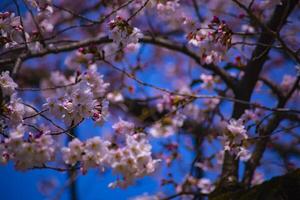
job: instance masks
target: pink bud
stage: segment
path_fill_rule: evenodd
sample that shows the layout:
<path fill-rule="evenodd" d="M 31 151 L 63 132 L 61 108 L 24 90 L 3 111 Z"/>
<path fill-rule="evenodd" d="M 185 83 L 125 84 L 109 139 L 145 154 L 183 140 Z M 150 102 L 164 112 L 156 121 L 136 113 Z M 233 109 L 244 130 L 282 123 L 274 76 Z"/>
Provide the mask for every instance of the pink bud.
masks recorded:
<path fill-rule="evenodd" d="M 211 22 L 214 23 L 220 23 L 220 21 L 218 17 L 216 16 L 214 16 Z"/>

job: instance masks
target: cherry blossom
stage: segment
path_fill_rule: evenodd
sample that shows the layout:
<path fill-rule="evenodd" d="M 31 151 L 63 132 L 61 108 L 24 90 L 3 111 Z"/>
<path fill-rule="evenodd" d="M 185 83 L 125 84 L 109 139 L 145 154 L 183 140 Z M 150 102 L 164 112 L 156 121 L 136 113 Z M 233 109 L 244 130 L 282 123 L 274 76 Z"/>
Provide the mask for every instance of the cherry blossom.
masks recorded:
<path fill-rule="evenodd" d="M 202 88 L 209 89 L 213 88 L 215 81 L 214 82 L 214 77 L 211 75 L 202 74 L 201 73 L 200 78 L 203 82 L 201 85 Z"/>
<path fill-rule="evenodd" d="M 123 134 L 129 134 L 133 133 L 135 125 L 133 123 L 125 121 L 121 119 L 119 119 L 119 122 L 114 124 L 112 127 L 115 131 L 116 133 Z"/>
<path fill-rule="evenodd" d="M 205 178 L 200 178 L 197 184 L 197 185 L 201 190 L 202 193 L 207 194 L 208 194 L 213 191 L 215 187 L 209 179 Z"/>
<path fill-rule="evenodd" d="M 110 102 L 115 103 L 123 102 L 124 100 L 124 98 L 122 94 L 118 92 L 112 92 L 107 94 L 107 98 Z"/>
<path fill-rule="evenodd" d="M 81 162 L 82 166 L 82 170 L 85 174 L 88 169 L 97 167 L 99 168 L 106 163 L 108 156 L 109 156 L 108 147 L 111 144 L 107 141 L 102 140 L 100 137 L 96 136 L 97 137 L 90 138 L 84 142 L 81 142 L 81 141 L 77 139 L 73 139 L 68 145 L 68 147 L 64 147 L 62 148 L 63 158 L 66 164 L 73 165 L 75 165 L 77 162 Z"/>
<path fill-rule="evenodd" d="M 246 148 L 247 146 L 247 141 L 248 137 L 247 132 L 243 123 L 241 119 L 238 120 L 232 119 L 226 125 L 226 129 L 222 139 L 223 139 L 224 145 L 224 150 L 225 150 L 236 156 L 236 158 L 240 158 L 241 160 L 246 161 L 250 158 L 251 154 L 251 152 Z"/>
<path fill-rule="evenodd" d="M 242 30 L 243 31 L 247 33 L 254 33 L 255 31 L 254 27 L 250 25 L 246 24 L 244 24 L 244 26 L 243 24 L 241 28 Z"/>
<path fill-rule="evenodd" d="M 86 118 L 90 117 L 94 119 L 98 123 L 96 124 L 101 124 L 108 114 L 107 109 L 108 103 L 105 99 L 101 100 L 100 98 L 104 97 L 109 84 L 104 82 L 102 75 L 98 74 L 96 70 L 96 66 L 92 65 L 88 70 L 79 76 L 79 82 L 71 87 L 67 88 L 67 90 L 63 88 L 56 91 L 56 93 L 46 93 L 47 103 L 43 105 L 49 108 L 51 113 L 55 115 L 56 117 L 64 119 L 67 124 L 77 123 Z M 58 76 L 54 76 L 50 78 L 52 84 L 61 86 L 70 84 L 74 81 L 75 77 L 71 77 L 69 80 L 59 73 Z"/>
<path fill-rule="evenodd" d="M 22 103 L 20 98 L 17 98 L 15 94 L 11 97 L 9 104 L 5 105 L 7 106 L 6 109 L 5 113 L 9 118 L 10 119 L 8 123 L 14 126 L 22 123 L 23 122 L 23 118 L 26 112 L 25 106 Z"/>
<path fill-rule="evenodd" d="M 24 41 L 24 39 L 22 33 L 23 28 L 21 25 L 20 18 L 19 16 L 15 16 L 15 13 L 5 12 L 4 13 L 0 13 L 0 33 L 1 43 L 4 42 L 4 46 L 7 48 L 12 47 Z"/>
<path fill-rule="evenodd" d="M 110 184 L 109 187 L 119 187 L 123 188 L 133 184 L 135 179 L 153 173 L 157 166 L 160 160 L 151 158 L 151 146 L 143 133 L 139 133 L 133 134 L 124 130 L 123 130 L 126 137 L 125 145 L 117 148 L 111 148 L 111 142 L 102 139 L 98 136 L 89 139 L 83 142 L 76 138 L 69 142 L 68 147 L 64 147 L 61 149 L 64 161 L 69 165 L 74 165 L 78 163 L 81 163 L 83 173 L 86 173 L 88 169 L 92 168 L 111 167 L 115 173 L 122 175 L 122 180 L 118 180 Z M 122 120 L 113 126 L 116 129 L 125 124 L 126 127 L 129 123 Z M 132 131 L 127 128 L 128 131 Z"/>
<path fill-rule="evenodd" d="M 90 168 L 94 167 L 98 167 L 104 164 L 106 161 L 108 154 L 108 147 L 110 144 L 111 143 L 107 141 L 103 141 L 100 137 L 96 137 L 88 139 L 85 143 L 84 148 L 84 152 L 82 158 L 82 165 L 83 171 L 85 171 Z"/>
<path fill-rule="evenodd" d="M 81 160 L 83 151 L 83 143 L 78 139 L 76 138 L 69 142 L 68 147 L 63 147 L 62 150 L 63 160 L 64 160 L 66 164 L 73 165 L 74 165 Z"/>
<path fill-rule="evenodd" d="M 15 90 L 18 86 L 13 80 L 10 76 L 8 71 L 4 71 L 6 72 L 2 72 L 0 78 L 0 84 L 2 92 L 4 96 L 11 96 L 15 91 Z"/>
<path fill-rule="evenodd" d="M 50 161 L 54 160 L 55 156 L 56 147 L 53 139 L 51 135 L 43 134 L 39 136 L 30 137 L 30 141 L 26 141 L 24 137 L 25 129 L 19 125 L 17 128 L 10 133 L 10 137 L 5 139 L 5 144 L 7 152 L 6 153 L 9 159 L 14 161 L 16 169 L 24 171 L 36 167 L 42 167 L 46 163 Z"/>
<path fill-rule="evenodd" d="M 160 160 L 158 159 L 153 159 L 151 155 L 151 146 L 146 139 L 144 133 L 139 133 L 132 135 L 126 135 L 126 146 L 122 148 L 112 151 L 111 159 L 110 160 L 111 166 L 115 172 L 122 175 L 122 180 L 119 180 L 110 184 L 109 187 L 119 187 L 124 188 L 133 183 L 135 178 L 138 178 L 153 173 L 157 167 Z"/>
<path fill-rule="evenodd" d="M 163 125 L 159 123 L 158 123 L 154 125 L 150 128 L 149 133 L 154 137 L 168 137 L 175 134 L 176 132 L 176 128 L 170 125 Z"/>
<path fill-rule="evenodd" d="M 135 27 L 130 26 L 122 17 L 118 16 L 115 20 L 110 21 L 109 25 L 110 27 L 111 33 L 110 31 L 110 36 L 114 42 L 115 43 L 120 46 L 126 47 L 128 44 L 132 43 L 136 43 L 140 40 L 139 39 L 143 37 L 143 35 L 139 29 Z"/>
<path fill-rule="evenodd" d="M 227 125 L 227 130 L 229 131 L 228 133 L 232 135 L 236 143 L 240 143 L 243 140 L 248 138 L 248 136 L 246 132 L 245 126 L 244 126 L 242 121 L 240 120 L 236 120 L 232 119 L 232 121 L 231 119 Z"/>

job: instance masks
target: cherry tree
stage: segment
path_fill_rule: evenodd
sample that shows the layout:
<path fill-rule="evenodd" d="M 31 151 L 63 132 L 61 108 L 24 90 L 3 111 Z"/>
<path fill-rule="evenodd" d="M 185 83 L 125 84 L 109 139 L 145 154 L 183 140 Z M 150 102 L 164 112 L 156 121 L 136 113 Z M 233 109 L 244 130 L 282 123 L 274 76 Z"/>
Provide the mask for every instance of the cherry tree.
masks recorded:
<path fill-rule="evenodd" d="M 89 1 L 76 0 L 13 0 L 1 2 L 0 23 L 0 99 L 1 107 L 0 164 L 13 163 L 16 171 L 53 170 L 59 173 L 68 172 L 71 178 L 70 187 L 76 185 L 76 177 L 83 176 L 93 169 L 112 174 L 116 179 L 108 185 L 108 189 L 135 187 L 137 181 L 147 176 L 156 177 L 161 189 L 154 194 L 143 194 L 133 198 L 137 200 L 186 199 L 295 199 L 299 198 L 300 164 L 300 39 L 300 5 L 298 0 L 96 0 Z M 88 123 L 94 125 L 86 131 L 94 133 L 78 132 L 79 128 Z M 76 199 L 76 191 L 72 191 L 72 198 Z M 270 180 L 266 178 L 280 176 Z M 181 179 L 175 178 L 180 173 Z"/>

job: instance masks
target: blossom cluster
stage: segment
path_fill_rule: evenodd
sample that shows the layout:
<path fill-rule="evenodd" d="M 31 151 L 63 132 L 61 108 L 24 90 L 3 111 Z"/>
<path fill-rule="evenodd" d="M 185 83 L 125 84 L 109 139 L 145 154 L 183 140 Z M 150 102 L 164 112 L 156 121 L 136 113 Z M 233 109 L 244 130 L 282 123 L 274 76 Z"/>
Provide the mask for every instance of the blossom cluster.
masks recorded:
<path fill-rule="evenodd" d="M 0 145 L 0 163 L 6 163 L 10 160 L 14 161 L 16 169 L 20 170 L 24 170 L 29 169 L 35 167 L 41 167 L 45 163 L 54 159 L 55 153 L 55 148 L 54 141 L 51 135 L 41 131 L 40 133 L 36 134 L 27 131 L 25 126 L 23 124 L 25 121 L 29 123 L 30 119 L 24 120 L 25 118 L 34 114 L 31 109 L 25 106 L 21 99 L 17 97 L 16 89 L 18 86 L 13 80 L 10 76 L 8 71 L 6 71 L 1 73 L 0 78 L 0 85 L 2 93 L 2 97 L 8 97 L 3 99 L 3 101 L 1 109 L 4 117 L 1 116 L 1 123 L 5 124 L 1 128 L 1 132 L 4 136 Z"/>
<path fill-rule="evenodd" d="M 97 136 L 90 138 L 83 142 L 76 138 L 69 142 L 67 147 L 61 147 L 62 158 L 67 165 L 72 166 L 79 164 L 83 173 L 85 173 L 91 168 L 104 168 L 109 167 L 122 178 L 110 184 L 110 187 L 126 187 L 131 184 L 133 184 L 135 179 L 152 173 L 156 168 L 159 160 L 152 158 L 151 147 L 144 133 L 137 132 L 133 123 L 121 119 L 113 125 L 117 137 L 124 137 L 124 143 L 118 144 L 101 138 Z M 25 170 L 38 167 L 44 167 L 46 163 L 55 160 L 58 146 L 53 138 L 53 134 L 49 128 L 43 130 L 31 125 L 33 127 L 38 130 L 36 133 L 30 132 L 25 125 L 35 113 L 30 112 L 20 98 L 17 98 L 16 89 L 18 86 L 9 75 L 9 72 L 2 72 L 0 79 L 1 90 L 5 96 L 9 96 L 9 100 L 3 104 L 4 113 L 6 117 L 1 121 L 4 125 L 9 126 L 0 131 L 4 136 L 0 145 L 0 163 L 6 163 L 10 160 L 14 162 L 17 170 Z M 107 114 L 107 107 L 103 108 L 103 102 L 106 97 L 106 91 L 109 84 L 104 81 L 102 75 L 98 74 L 95 66 L 91 66 L 88 70 L 83 73 L 78 73 L 74 76 L 68 78 L 64 75 L 58 72 L 54 72 L 50 78 L 50 82 L 44 82 L 43 85 L 54 86 L 54 90 L 45 90 L 43 95 L 47 97 L 47 102 L 44 106 L 54 115 L 63 120 L 70 126 L 75 123 L 78 123 L 86 117 L 90 117 L 99 124 Z"/>
<path fill-rule="evenodd" d="M 0 78 L 0 84 L 3 101 L 2 102 L 1 109 L 3 113 L 3 116 L 1 116 L 1 120 L 6 126 L 6 128 L 15 128 L 19 125 L 23 123 L 23 118 L 27 116 L 29 116 L 33 114 L 31 109 L 27 107 L 23 104 L 21 98 L 17 97 L 16 89 L 18 86 L 13 80 L 10 76 L 8 71 L 5 71 L 1 73 Z"/>
<path fill-rule="evenodd" d="M 214 87 L 215 83 L 214 77 L 212 75 L 202 74 L 201 73 L 200 78 L 202 82 L 201 87 L 205 89 L 212 89 Z"/>
<path fill-rule="evenodd" d="M 101 124 L 105 118 L 108 114 L 108 102 L 105 98 L 107 88 L 109 84 L 103 81 L 103 76 L 98 73 L 95 65 L 91 65 L 87 71 L 78 75 L 73 76 L 68 79 L 62 74 L 58 73 L 60 72 L 52 73 L 50 80 L 51 84 L 58 88 L 54 93 L 46 93 L 44 94 L 47 100 L 47 102 L 44 106 L 49 109 L 52 114 L 58 118 L 64 120 L 66 124 L 73 125 L 78 123 L 86 118 L 92 118 L 96 123 Z M 61 88 L 60 86 L 66 86 Z"/>
<path fill-rule="evenodd" d="M 21 22 L 21 17 L 16 15 L 15 13 L 10 12 L 6 12 L 0 13 L 0 44 L 6 48 L 10 48 L 14 47 L 19 44 L 24 44 L 25 42 L 30 51 L 38 51 L 43 47 L 38 39 L 41 35 L 40 31 L 47 32 L 52 32 L 54 28 L 54 24 L 49 21 L 49 17 L 53 14 L 54 11 L 51 5 L 51 0 L 26 0 L 25 3 L 37 9 L 38 13 L 37 18 L 33 20 L 35 20 L 39 27 L 37 28 L 34 24 L 34 31 L 30 30 L 24 29 L 23 25 L 27 25 L 29 23 L 33 23 L 31 16 L 23 19 L 23 24 Z"/>
<path fill-rule="evenodd" d="M 156 169 L 159 160 L 152 158 L 151 147 L 144 133 L 135 133 L 134 128 L 132 123 L 121 120 L 113 126 L 113 127 L 118 134 L 122 133 L 125 138 L 125 145 L 120 145 L 114 144 L 107 140 L 103 140 L 99 137 L 93 137 L 82 143 L 79 139 L 73 139 L 68 145 L 68 147 L 63 147 L 62 150 L 63 158 L 66 164 L 70 165 L 74 165 L 80 162 L 84 173 L 90 168 L 103 168 L 107 167 L 112 168 L 114 172 L 122 177 L 115 182 L 109 184 L 110 188 L 119 187 L 124 188 L 134 183 L 134 179 L 142 177 L 151 173 Z"/>
<path fill-rule="evenodd" d="M 83 142 L 76 138 L 69 142 L 68 147 L 63 147 L 62 150 L 63 159 L 66 164 L 74 166 L 77 162 L 81 162 L 82 166 L 82 171 L 85 172 L 90 168 L 104 166 L 105 163 L 107 159 L 108 153 L 108 148 L 110 144 L 108 141 L 103 141 L 100 137 L 96 136 L 97 137 L 89 138 L 87 141 Z"/>
<path fill-rule="evenodd" d="M 0 159 L 4 163 L 10 160 L 14 161 L 16 169 L 21 170 L 27 170 L 36 167 L 42 167 L 47 162 L 54 160 L 55 156 L 55 143 L 51 135 L 45 134 L 35 135 L 31 133 L 28 134 L 28 139 L 25 135 L 25 129 L 23 126 L 19 125 L 15 130 L 11 131 L 9 137 L 5 139 L 0 148 L 0 152 L 2 155 L 2 159 Z"/>
<path fill-rule="evenodd" d="M 117 134 L 124 135 L 129 133 L 133 133 L 135 129 L 135 125 L 132 123 L 124 120 L 120 118 L 118 122 L 113 125 L 112 127 Z"/>
<path fill-rule="evenodd" d="M 181 8 L 180 0 L 168 0 L 166 1 L 158 1 L 156 5 L 156 12 L 161 21 L 167 22 L 166 23 L 166 25 L 176 27 L 174 26 L 179 26 L 184 29 L 189 29 L 189 26 L 194 23 L 192 22 L 190 17 L 187 16 L 186 12 L 181 9 L 182 7 Z"/>
<path fill-rule="evenodd" d="M 232 154 L 244 161 L 248 160 L 251 156 L 251 152 L 247 149 L 247 143 L 248 135 L 242 120 L 240 118 L 239 120 L 231 119 L 226 125 L 226 130 L 225 130 L 223 135 L 224 143 L 224 150 L 227 151 Z"/>
<path fill-rule="evenodd" d="M 139 39 L 143 37 L 143 35 L 140 29 L 131 26 L 126 20 L 119 16 L 117 18 L 109 22 L 110 32 L 110 38 L 112 39 L 114 43 L 118 45 L 118 46 L 125 47 L 130 44 L 134 44 L 138 43 Z"/>
<path fill-rule="evenodd" d="M 52 32 L 54 28 L 54 24 L 52 22 L 49 18 L 53 15 L 54 11 L 52 4 L 52 0 L 27 0 L 27 1 L 29 4 L 30 5 L 38 11 L 37 18 L 36 20 L 38 20 L 39 24 L 40 27 L 43 32 Z M 37 29 L 36 31 L 38 31 Z M 40 32 L 39 34 L 41 34 Z"/>
<path fill-rule="evenodd" d="M 17 44 L 24 42 L 23 28 L 21 24 L 21 21 L 19 16 L 15 16 L 15 14 L 10 12 L 6 12 L 2 13 L 0 11 L 0 44 L 6 47 L 7 48 L 14 46 Z"/>
<path fill-rule="evenodd" d="M 221 21 L 216 15 L 210 23 L 204 23 L 203 27 L 191 32 L 187 35 L 187 38 L 191 44 L 195 46 L 200 48 L 201 55 L 203 63 L 209 64 L 213 63 L 217 63 L 223 60 L 225 56 L 226 50 L 230 47 L 231 43 L 232 32 L 228 26 L 225 21 Z"/>
<path fill-rule="evenodd" d="M 5 96 L 11 96 L 15 91 L 15 90 L 17 87 L 18 86 L 13 80 L 10 76 L 8 71 L 4 71 L 6 72 L 2 72 L 0 78 L 0 86 L 2 91 L 2 95 Z"/>
<path fill-rule="evenodd" d="M 154 172 L 158 165 L 160 161 L 159 159 L 153 159 L 151 154 L 151 146 L 146 138 L 145 133 L 137 133 L 131 134 L 126 135 L 126 142 L 125 146 L 114 149 L 111 150 L 111 156 L 109 161 L 114 172 L 121 175 L 122 179 L 118 180 L 115 182 L 110 184 L 109 186 L 114 188 L 115 187 L 120 187 L 124 188 L 133 183 L 135 179 L 145 176 Z"/>

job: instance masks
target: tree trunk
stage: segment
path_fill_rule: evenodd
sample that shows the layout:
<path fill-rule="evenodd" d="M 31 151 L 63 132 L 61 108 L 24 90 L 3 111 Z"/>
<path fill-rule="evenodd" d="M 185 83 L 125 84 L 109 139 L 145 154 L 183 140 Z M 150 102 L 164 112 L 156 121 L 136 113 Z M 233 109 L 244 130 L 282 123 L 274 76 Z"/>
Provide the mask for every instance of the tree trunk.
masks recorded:
<path fill-rule="evenodd" d="M 224 193 L 220 193 L 216 191 L 210 195 L 209 200 L 300 200 L 300 169 L 298 169 L 285 175 L 272 178 L 272 179 L 261 184 L 253 187 L 247 190 L 243 190 L 243 189 L 233 192 Z"/>

